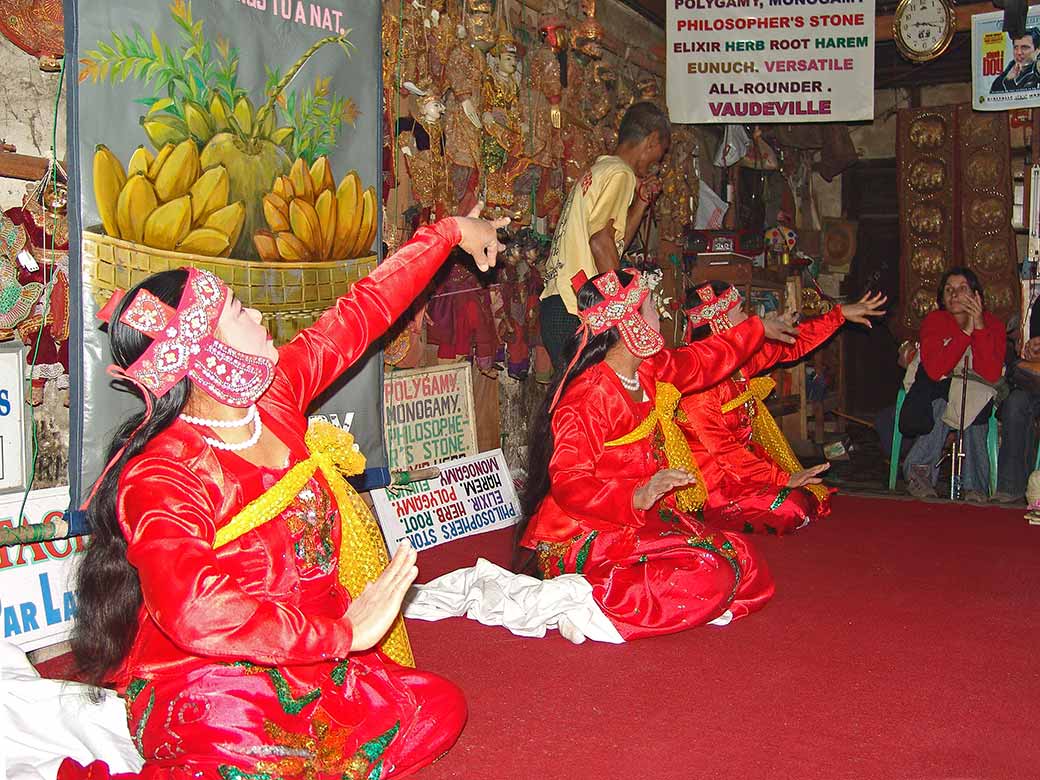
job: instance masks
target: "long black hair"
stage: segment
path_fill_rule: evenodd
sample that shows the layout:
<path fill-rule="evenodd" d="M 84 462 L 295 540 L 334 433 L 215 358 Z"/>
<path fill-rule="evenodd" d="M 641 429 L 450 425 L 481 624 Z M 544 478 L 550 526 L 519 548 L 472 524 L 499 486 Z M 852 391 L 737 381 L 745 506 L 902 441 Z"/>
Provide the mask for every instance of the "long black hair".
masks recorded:
<path fill-rule="evenodd" d="M 142 598 L 137 570 L 127 559 L 127 542 L 118 522 L 117 501 L 120 476 L 127 462 L 143 450 L 149 441 L 175 421 L 187 402 L 191 387 L 190 379 L 184 378 L 162 397 L 152 397 L 153 413 L 147 418 L 144 410 L 133 415 L 120 426 L 107 449 L 106 463 L 118 458 L 101 478 L 87 512 L 91 539 L 76 574 L 77 617 L 70 641 L 81 679 L 95 686 L 106 682 L 128 653 L 137 629 L 137 620 Z M 188 276 L 186 270 L 170 270 L 153 275 L 129 291 L 113 313 L 109 326 L 110 346 L 114 364 L 126 368 L 136 361 L 152 342 L 151 338 L 120 322 L 123 311 L 141 289 L 146 289 L 169 306 L 176 308 L 181 299 Z M 125 383 L 139 395 L 142 391 L 129 383 Z"/>
<path fill-rule="evenodd" d="M 558 392 L 562 394 L 571 382 L 589 368 L 603 361 L 609 351 L 620 339 L 620 334 L 615 326 L 600 334 L 590 337 L 568 373 L 566 368 L 574 358 L 581 343 L 580 332 L 570 336 L 564 346 L 561 364 L 548 386 L 546 395 L 529 428 L 527 478 L 521 498 L 522 517 L 516 532 L 517 543 L 521 539 L 531 518 L 550 489 L 549 465 L 554 449 L 554 441 L 550 407 Z M 581 287 L 577 295 L 578 308 L 583 311 L 602 301 L 603 297 L 590 279 Z M 606 273 L 616 273 L 623 288 L 631 282 L 632 276 L 624 271 L 619 270 Z M 522 571 L 527 566 L 514 566 Z M 517 544 L 517 556 L 521 550 Z"/>
<path fill-rule="evenodd" d="M 690 331 L 687 343 L 692 343 L 709 337 L 712 333 L 710 324 L 705 323 Z M 696 291 L 705 285 L 701 284 L 687 289 L 685 307 L 687 310 L 699 305 L 702 302 Z M 715 295 L 719 297 L 731 288 L 732 285 L 726 282 L 718 280 L 713 280 L 705 284 L 710 286 Z"/>

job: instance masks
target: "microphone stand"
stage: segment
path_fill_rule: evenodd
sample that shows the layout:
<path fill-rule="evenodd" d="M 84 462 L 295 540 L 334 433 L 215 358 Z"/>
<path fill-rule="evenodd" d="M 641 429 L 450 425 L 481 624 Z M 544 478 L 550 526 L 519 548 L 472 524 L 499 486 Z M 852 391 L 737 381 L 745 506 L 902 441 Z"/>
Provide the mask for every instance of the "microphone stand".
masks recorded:
<path fill-rule="evenodd" d="M 963 500 L 963 460 L 966 454 L 964 450 L 965 428 L 965 412 L 970 356 L 966 351 L 962 371 L 960 418 L 959 427 L 954 442 L 952 456 L 950 490 L 950 500 Z"/>

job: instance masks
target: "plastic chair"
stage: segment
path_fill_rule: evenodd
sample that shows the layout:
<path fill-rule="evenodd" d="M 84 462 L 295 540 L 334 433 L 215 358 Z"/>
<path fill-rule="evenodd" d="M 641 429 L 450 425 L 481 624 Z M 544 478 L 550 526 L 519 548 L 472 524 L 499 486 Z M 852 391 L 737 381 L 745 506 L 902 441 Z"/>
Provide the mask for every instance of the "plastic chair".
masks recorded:
<path fill-rule="evenodd" d="M 991 496 L 996 492 L 997 480 L 999 434 L 996 412 L 996 403 L 994 403 L 988 420 L 986 448 L 989 462 L 990 488 L 989 492 Z M 895 415 L 895 423 L 893 435 L 888 487 L 890 491 L 894 491 L 896 486 L 901 450 L 902 436 L 899 426 L 901 411 L 906 395 L 905 389 L 901 387 L 897 396 Z M 1038 447 L 1036 463 L 1036 468 L 1040 470 L 1040 447 Z"/>

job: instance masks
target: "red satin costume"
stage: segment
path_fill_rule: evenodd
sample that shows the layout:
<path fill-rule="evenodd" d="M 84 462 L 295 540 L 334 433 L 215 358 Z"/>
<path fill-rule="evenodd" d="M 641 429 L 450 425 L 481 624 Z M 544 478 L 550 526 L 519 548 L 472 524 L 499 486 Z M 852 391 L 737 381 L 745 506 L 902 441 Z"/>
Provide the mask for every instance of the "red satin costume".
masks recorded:
<path fill-rule="evenodd" d="M 764 342 L 761 320 L 753 318 L 718 337 L 675 350 L 663 350 L 640 364 L 639 377 L 649 400 L 636 404 L 607 363 L 595 364 L 573 379 L 561 397 L 552 417 L 554 448 L 549 467 L 551 489 L 531 518 L 521 545 L 536 549 L 544 578 L 564 573 L 581 573 L 592 585 L 594 599 L 626 640 L 676 632 L 709 622 L 729 610 L 738 618 L 764 606 L 774 593 L 773 580 L 764 562 L 743 538 L 710 529 L 691 515 L 679 511 L 667 496 L 647 512 L 633 508 L 633 492 L 668 463 L 652 437 L 610 448 L 603 445 L 633 431 L 654 408 L 656 381 L 669 382 L 685 393 L 717 383 L 735 371 Z"/>
<path fill-rule="evenodd" d="M 798 360 L 824 342 L 845 323 L 840 307 L 835 307 L 828 314 L 801 322 L 795 344 L 767 340 L 735 374 L 709 389 L 685 396 L 679 404 L 686 420 L 677 415 L 677 422 L 684 432 L 705 484 L 708 496 L 702 511 L 704 521 L 712 527 L 731 531 L 785 533 L 830 513 L 829 498 L 822 503 L 811 493 L 801 488 L 787 488 L 790 474 L 775 463 L 765 449 L 752 439 L 752 417 L 748 405 L 743 404 L 723 414 L 722 407 L 748 390 L 748 379 L 766 371 L 779 363 Z"/>
<path fill-rule="evenodd" d="M 399 666 L 378 652 L 351 654 L 352 630 L 344 615 L 351 598 L 337 580 L 340 518 L 320 470 L 282 515 L 214 551 L 214 533 L 285 472 L 258 468 L 232 452 L 211 448 L 202 437 L 214 433 L 177 420 L 128 463 L 120 479 L 118 506 L 130 561 L 139 571 L 143 596 L 138 632 L 115 682 L 127 705 L 130 731 L 145 761 L 142 777 L 229 780 L 270 777 L 360 779 L 406 776 L 434 760 L 454 744 L 467 717 L 463 695 L 454 685 L 438 676 Z M 460 236 L 455 222 L 447 220 L 416 232 L 415 238 L 355 286 L 313 325 L 280 349 L 276 378 L 257 404 L 263 422 L 290 450 L 290 465 L 309 457 L 304 442 L 307 406 L 367 350 L 425 287 Z M 78 766 L 67 760 L 61 778 L 81 777 Z"/>

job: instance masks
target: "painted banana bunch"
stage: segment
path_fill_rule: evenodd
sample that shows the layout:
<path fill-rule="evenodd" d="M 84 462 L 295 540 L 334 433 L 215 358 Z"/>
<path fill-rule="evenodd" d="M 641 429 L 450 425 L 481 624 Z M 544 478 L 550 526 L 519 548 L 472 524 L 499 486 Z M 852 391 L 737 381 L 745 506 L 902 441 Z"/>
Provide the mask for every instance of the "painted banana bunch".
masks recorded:
<path fill-rule="evenodd" d="M 208 256 L 228 256 L 238 240 L 245 221 L 246 210 L 242 201 L 228 202 L 230 191 L 228 173 L 222 164 L 203 170 L 195 141 L 186 139 L 180 142 L 163 144 L 155 156 L 142 145 L 133 153 L 125 170 L 117 157 L 104 145 L 97 146 L 93 162 L 93 180 L 95 199 L 104 230 L 108 235 L 161 250 L 170 250 Z"/>
<path fill-rule="evenodd" d="M 141 118 L 142 129 L 157 150 L 169 143 L 176 144 L 191 137 L 196 140 L 199 148 L 204 147 L 217 133 L 232 132 L 241 137 L 267 140 L 279 145 L 287 146 L 293 137 L 293 128 L 287 126 L 275 127 L 275 112 L 267 112 L 265 118 L 261 120 L 247 97 L 240 97 L 233 109 L 229 107 L 222 97 L 214 95 L 208 108 L 190 100 L 183 101 L 184 119 L 161 112 L 175 101 L 166 97 L 152 105 L 147 116 Z"/>
<path fill-rule="evenodd" d="M 288 175 L 277 176 L 270 192 L 263 197 L 263 213 L 270 230 L 259 230 L 252 236 L 257 250 L 262 260 L 295 262 L 340 260 L 361 257 L 369 254 L 376 235 L 378 222 L 377 200 L 374 186 L 363 191 L 361 181 L 355 170 L 349 173 L 336 185 L 327 157 L 321 156 L 308 168 L 303 158 L 297 158 Z"/>

